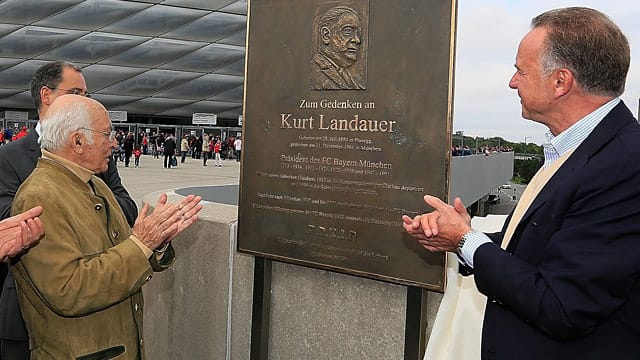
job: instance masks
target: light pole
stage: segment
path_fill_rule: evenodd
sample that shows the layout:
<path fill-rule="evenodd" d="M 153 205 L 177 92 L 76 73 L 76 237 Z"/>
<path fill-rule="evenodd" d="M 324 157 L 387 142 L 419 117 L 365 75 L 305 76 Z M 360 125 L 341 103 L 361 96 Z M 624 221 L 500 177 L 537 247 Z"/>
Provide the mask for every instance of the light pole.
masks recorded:
<path fill-rule="evenodd" d="M 456 135 L 459 136 L 460 136 L 460 145 L 461 149 L 463 148 L 464 144 L 464 131 L 460 130 L 461 131 L 456 131 Z"/>
<path fill-rule="evenodd" d="M 528 144 L 527 139 L 533 138 L 529 136 L 525 136 L 524 139 L 524 144 L 526 145 Z"/>

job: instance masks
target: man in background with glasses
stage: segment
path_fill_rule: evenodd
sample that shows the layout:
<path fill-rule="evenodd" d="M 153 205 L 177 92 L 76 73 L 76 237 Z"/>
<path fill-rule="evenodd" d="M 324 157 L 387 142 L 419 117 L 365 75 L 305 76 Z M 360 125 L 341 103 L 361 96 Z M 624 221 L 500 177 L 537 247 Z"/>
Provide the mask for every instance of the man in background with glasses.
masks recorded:
<path fill-rule="evenodd" d="M 25 137 L 0 148 L 0 171 L 3 175 L 0 179 L 0 220 L 9 217 L 12 203 L 18 188 L 34 169 L 41 152 L 38 142 L 40 122 L 34 130 Z M 39 119 L 43 119 L 49 107 L 58 96 L 72 94 L 89 97 L 86 83 L 79 67 L 71 63 L 63 61 L 56 61 L 44 65 L 35 72 L 31 84 L 31 94 L 39 115 Z M 9 273 L 5 280 L 0 300 L 0 359 L 4 360 L 29 359 L 29 347 L 28 336 L 18 304 L 14 277 Z M 126 217 L 128 223 L 132 227 L 138 214 L 137 206 L 123 186 L 115 165 L 111 159 L 108 164 L 108 169 L 103 173 L 97 175 L 104 181 L 114 194 Z"/>

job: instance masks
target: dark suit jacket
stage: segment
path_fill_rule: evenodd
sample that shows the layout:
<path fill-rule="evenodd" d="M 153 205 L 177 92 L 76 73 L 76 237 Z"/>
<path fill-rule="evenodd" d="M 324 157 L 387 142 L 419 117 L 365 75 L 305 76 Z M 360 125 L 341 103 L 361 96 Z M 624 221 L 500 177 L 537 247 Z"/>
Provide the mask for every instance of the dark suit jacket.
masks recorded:
<path fill-rule="evenodd" d="M 506 252 L 491 242 L 480 246 L 474 256 L 474 274 L 478 289 L 488 297 L 482 335 L 482 359 L 640 359 L 640 126 L 626 106 L 621 102 L 603 120 L 557 171 L 534 200 L 518 225 Z M 491 236 L 498 244 L 503 237 Z"/>
<path fill-rule="evenodd" d="M 164 155 L 173 155 L 175 154 L 176 146 L 176 142 L 175 142 L 173 137 L 166 139 L 163 146 L 164 148 Z"/>
<path fill-rule="evenodd" d="M 19 187 L 35 168 L 38 159 L 41 155 L 41 150 L 37 142 L 38 136 L 36 132 L 32 131 L 25 137 L 0 147 L 0 219 L 9 217 L 13 199 Z M 22 340 L 28 341 L 27 334 L 19 308 L 16 293 L 15 282 L 10 271 L 4 282 L 2 294 L 0 298 L 0 339 Z M 137 216 L 137 206 L 123 186 L 115 164 L 110 159 L 108 171 L 98 175 L 109 187 L 113 192 L 127 219 L 128 223 L 132 226 Z"/>

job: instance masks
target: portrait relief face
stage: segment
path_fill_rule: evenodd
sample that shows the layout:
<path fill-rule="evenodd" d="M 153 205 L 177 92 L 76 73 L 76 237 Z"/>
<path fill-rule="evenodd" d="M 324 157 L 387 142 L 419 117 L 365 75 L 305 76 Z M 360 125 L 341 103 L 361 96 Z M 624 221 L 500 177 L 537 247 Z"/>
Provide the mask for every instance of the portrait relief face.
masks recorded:
<path fill-rule="evenodd" d="M 347 13 L 339 17 L 336 22 L 329 27 L 325 27 L 321 30 L 323 40 L 328 46 L 328 53 L 335 62 L 342 66 L 349 66 L 356 61 L 362 41 L 362 36 L 361 32 L 362 28 L 360 21 L 355 15 Z"/>
<path fill-rule="evenodd" d="M 368 43 L 366 38 L 368 30 L 368 16 L 366 2 L 355 9 L 347 6 L 336 6 L 329 9 L 317 8 L 313 19 L 312 36 L 312 43 L 317 44 L 311 56 L 309 77 L 311 90 L 365 90 L 367 86 L 366 82 Z"/>

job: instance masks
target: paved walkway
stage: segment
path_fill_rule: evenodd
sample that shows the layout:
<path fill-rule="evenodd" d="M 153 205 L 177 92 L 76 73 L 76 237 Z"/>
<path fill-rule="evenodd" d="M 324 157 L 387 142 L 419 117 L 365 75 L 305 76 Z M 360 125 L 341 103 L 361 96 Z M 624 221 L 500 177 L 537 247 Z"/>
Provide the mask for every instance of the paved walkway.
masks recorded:
<path fill-rule="evenodd" d="M 150 193 L 165 190 L 169 191 L 187 187 L 198 187 L 214 185 L 239 185 L 240 163 L 234 160 L 223 160 L 223 167 L 214 167 L 215 161 L 208 159 L 206 168 L 202 164 L 202 159 L 198 160 L 187 157 L 184 164 L 180 164 L 180 158 L 178 158 L 178 168 L 163 169 L 163 157 L 155 159 L 150 155 L 143 155 L 140 160 L 140 165 L 137 169 L 133 167 L 133 157 L 129 167 L 125 167 L 123 162 L 118 162 L 117 166 L 124 185 L 140 208 L 141 207 L 144 196 Z M 217 202 L 228 202 L 229 194 L 225 194 L 224 198 Z M 232 187 L 222 188 L 226 191 L 232 191 Z"/>

